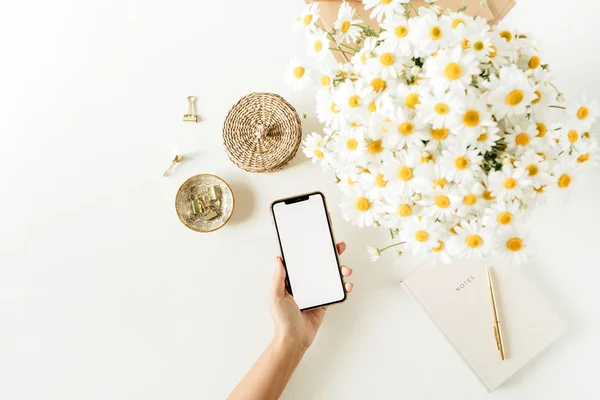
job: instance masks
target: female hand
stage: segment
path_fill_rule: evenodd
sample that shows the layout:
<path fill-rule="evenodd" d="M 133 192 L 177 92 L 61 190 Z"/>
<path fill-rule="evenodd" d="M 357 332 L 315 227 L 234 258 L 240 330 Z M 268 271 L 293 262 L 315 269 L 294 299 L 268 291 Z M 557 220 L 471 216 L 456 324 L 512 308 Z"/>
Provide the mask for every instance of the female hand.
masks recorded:
<path fill-rule="evenodd" d="M 293 297 L 287 292 L 285 282 L 286 272 L 281 258 L 277 256 L 275 270 L 273 275 L 270 298 L 270 309 L 275 326 L 275 340 L 279 342 L 295 346 L 304 351 L 311 345 L 322 322 L 326 311 L 326 307 L 322 307 L 315 309 L 304 311 L 300 311 Z M 352 275 L 352 270 L 342 265 L 341 270 L 343 277 L 348 277 Z M 336 245 L 337 250 L 340 255 L 345 251 L 346 247 L 345 242 L 341 242 Z M 347 293 L 351 292 L 353 288 L 353 283 L 346 282 L 344 285 Z"/>

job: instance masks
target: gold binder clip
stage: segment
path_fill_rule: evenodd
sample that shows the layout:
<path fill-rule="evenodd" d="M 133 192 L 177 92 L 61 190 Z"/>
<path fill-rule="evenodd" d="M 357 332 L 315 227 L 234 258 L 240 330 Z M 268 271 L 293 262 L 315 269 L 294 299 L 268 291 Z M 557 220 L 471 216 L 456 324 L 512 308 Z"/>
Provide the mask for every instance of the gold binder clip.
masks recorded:
<path fill-rule="evenodd" d="M 196 100 L 197 100 L 195 96 L 188 96 L 188 110 L 186 114 L 184 114 L 183 121 L 186 122 L 193 122 L 197 123 L 199 120 L 198 116 L 196 113 Z"/>
<path fill-rule="evenodd" d="M 163 174 L 164 177 L 167 177 L 172 169 L 175 165 L 183 160 L 183 156 L 179 155 L 176 155 L 172 161 L 171 165 L 168 168 Z"/>

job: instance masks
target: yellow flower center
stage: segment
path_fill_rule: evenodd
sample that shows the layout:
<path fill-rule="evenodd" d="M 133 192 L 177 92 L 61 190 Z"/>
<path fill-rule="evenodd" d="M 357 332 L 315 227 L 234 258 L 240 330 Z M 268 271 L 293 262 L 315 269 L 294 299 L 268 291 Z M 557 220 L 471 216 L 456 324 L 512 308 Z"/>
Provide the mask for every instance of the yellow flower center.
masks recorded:
<path fill-rule="evenodd" d="M 357 149 L 358 145 L 357 139 L 351 138 L 346 141 L 346 148 L 349 150 L 353 151 Z"/>
<path fill-rule="evenodd" d="M 470 234 L 472 235 L 467 236 L 465 242 L 469 247 L 473 248 L 477 248 L 481 246 L 483 242 L 483 240 L 480 236 L 475 234 Z"/>
<path fill-rule="evenodd" d="M 371 141 L 368 146 L 368 149 L 369 153 L 373 154 L 377 154 L 381 152 L 382 150 L 382 145 L 381 140 L 374 140 L 376 141 Z"/>
<path fill-rule="evenodd" d="M 410 205 L 406 204 L 402 204 L 398 206 L 397 214 L 402 217 L 407 217 L 411 215 L 412 213 L 412 209 Z"/>
<path fill-rule="evenodd" d="M 465 25 L 465 21 L 464 20 L 460 18 L 457 18 L 453 20 L 452 24 L 452 28 L 455 29 L 461 24 Z"/>
<path fill-rule="evenodd" d="M 349 176 L 347 180 L 348 185 L 352 186 L 356 184 L 358 182 L 353 181 Z"/>
<path fill-rule="evenodd" d="M 316 52 L 320 52 L 322 50 L 323 46 L 323 44 L 321 40 L 318 40 L 314 42 L 314 51 Z"/>
<path fill-rule="evenodd" d="M 461 43 L 462 48 L 465 49 L 465 50 L 469 48 L 469 43 L 468 39 L 464 38 Z"/>
<path fill-rule="evenodd" d="M 416 105 L 420 103 L 418 94 L 416 93 L 411 93 L 407 95 L 405 99 L 405 104 L 408 108 L 413 109 L 415 109 Z"/>
<path fill-rule="evenodd" d="M 446 179 L 442 178 L 434 180 L 433 184 L 433 188 L 440 187 L 440 188 L 444 188 L 448 183 Z"/>
<path fill-rule="evenodd" d="M 470 206 L 474 205 L 477 201 L 477 196 L 474 194 L 470 193 L 466 195 L 465 195 L 463 199 L 463 203 L 468 206 Z"/>
<path fill-rule="evenodd" d="M 485 133 L 482 134 L 477 137 L 477 141 L 482 142 L 486 141 L 488 137 L 489 136 Z"/>
<path fill-rule="evenodd" d="M 380 2 L 379 0 L 380 4 L 385 5 L 390 4 L 392 0 L 380 0 Z"/>
<path fill-rule="evenodd" d="M 491 201 L 495 199 L 495 198 L 490 190 L 485 190 L 483 194 L 483 198 L 486 200 Z"/>
<path fill-rule="evenodd" d="M 385 53 L 380 56 L 380 60 L 381 64 L 387 67 L 393 65 L 394 61 L 394 55 L 391 53 Z"/>
<path fill-rule="evenodd" d="M 448 134 L 448 129 L 444 127 L 437 129 L 430 129 L 430 133 L 433 139 L 440 141 L 444 140 L 447 138 Z"/>
<path fill-rule="evenodd" d="M 540 59 L 538 56 L 535 56 L 531 57 L 528 63 L 529 68 L 534 69 L 540 66 L 541 62 L 540 63 Z"/>
<path fill-rule="evenodd" d="M 334 103 L 332 103 L 330 107 L 330 109 L 333 113 L 337 113 L 336 114 L 340 112 L 340 109 L 338 109 L 336 104 Z"/>
<path fill-rule="evenodd" d="M 539 90 L 535 90 L 534 93 L 536 96 L 537 97 L 533 100 L 532 101 L 533 104 L 538 104 L 541 99 L 542 96 L 540 91 Z"/>
<path fill-rule="evenodd" d="M 465 126 L 470 127 L 475 127 L 479 124 L 480 120 L 480 116 L 478 111 L 473 109 L 469 109 L 464 113 L 463 118 L 463 122 Z"/>
<path fill-rule="evenodd" d="M 588 117 L 589 113 L 589 109 L 587 107 L 583 106 L 579 108 L 576 114 L 578 119 L 582 120 Z"/>
<path fill-rule="evenodd" d="M 429 34 L 430 34 L 431 39 L 435 40 L 439 40 L 441 38 L 442 34 L 442 29 L 438 26 L 433 26 L 430 30 Z"/>
<path fill-rule="evenodd" d="M 521 103 L 524 98 L 524 92 L 518 89 L 515 89 L 507 95 L 505 100 L 506 104 L 511 106 L 515 106 Z"/>
<path fill-rule="evenodd" d="M 513 36 L 511 32 L 505 30 L 500 33 L 500 36 L 503 38 L 508 42 L 510 42 L 511 41 Z"/>
<path fill-rule="evenodd" d="M 497 54 L 497 49 L 494 45 L 490 45 L 490 52 L 489 50 L 488 55 L 490 58 L 494 58 Z"/>
<path fill-rule="evenodd" d="M 406 166 L 402 166 L 398 169 L 397 174 L 398 178 L 404 181 L 408 181 L 412 179 L 413 177 L 413 169 L 409 167 Z"/>
<path fill-rule="evenodd" d="M 375 101 L 374 103 L 373 101 L 369 103 L 368 107 L 368 111 L 372 113 L 375 112 L 377 107 L 376 106 Z"/>
<path fill-rule="evenodd" d="M 566 174 L 564 174 L 560 176 L 558 180 L 558 186 L 561 188 L 565 188 L 569 186 L 571 182 L 571 178 L 570 175 Z"/>
<path fill-rule="evenodd" d="M 327 75 L 323 75 L 320 80 L 320 82 L 321 86 L 325 87 L 330 86 L 331 82 L 331 78 Z"/>
<path fill-rule="evenodd" d="M 506 242 L 506 246 L 509 251 L 515 252 L 520 251 L 523 247 L 523 243 L 522 239 L 518 238 L 515 237 L 510 239 Z"/>
<path fill-rule="evenodd" d="M 515 139 L 516 144 L 520 146 L 526 146 L 529 142 L 529 135 L 525 133 L 521 133 L 517 135 Z"/>
<path fill-rule="evenodd" d="M 497 217 L 497 222 L 502 225 L 507 225 L 511 223 L 512 221 L 512 214 L 506 211 L 502 211 L 504 212 L 500 212 Z"/>
<path fill-rule="evenodd" d="M 503 183 L 504 188 L 510 190 L 514 189 L 517 185 L 517 180 L 511 177 L 509 177 L 505 179 Z"/>
<path fill-rule="evenodd" d="M 417 230 L 415 234 L 415 239 L 420 242 L 424 242 L 428 240 L 429 236 L 428 232 L 427 232 L 423 230 Z"/>
<path fill-rule="evenodd" d="M 436 105 L 435 103 L 434 110 L 435 112 L 440 115 L 444 115 L 448 113 L 449 111 L 449 107 L 444 103 L 437 103 Z"/>
<path fill-rule="evenodd" d="M 406 26 L 400 25 L 396 27 L 394 31 L 396 37 L 399 38 L 403 38 L 407 36 L 408 32 L 408 30 Z"/>
<path fill-rule="evenodd" d="M 578 132 L 574 130 L 570 130 L 568 133 L 568 138 L 571 143 L 574 143 L 578 141 L 579 140 L 579 136 Z"/>
<path fill-rule="evenodd" d="M 455 159 L 455 167 L 459 170 L 463 170 L 467 168 L 469 164 L 469 160 L 465 157 L 464 156 L 460 156 Z"/>
<path fill-rule="evenodd" d="M 577 158 L 577 162 L 579 163 L 582 163 L 588 161 L 590 156 L 590 154 L 588 153 L 586 153 L 581 155 Z"/>
<path fill-rule="evenodd" d="M 348 101 L 349 106 L 353 108 L 359 107 L 360 105 L 360 97 L 357 95 L 351 95 Z"/>
<path fill-rule="evenodd" d="M 460 65 L 455 62 L 451 62 L 446 65 L 446 66 L 444 70 L 444 74 L 447 79 L 450 80 L 455 80 L 461 77 L 462 73 L 462 69 Z"/>
<path fill-rule="evenodd" d="M 450 200 L 447 196 L 443 195 L 437 195 L 435 199 L 435 204 L 440 208 L 448 208 L 450 204 Z"/>
<path fill-rule="evenodd" d="M 293 75 L 298 79 L 302 78 L 304 76 L 305 72 L 305 68 L 301 66 L 296 66 L 293 71 Z"/>
<path fill-rule="evenodd" d="M 540 187 L 536 188 L 534 188 L 534 191 L 537 193 L 543 193 L 545 188 L 546 188 L 547 185 L 541 185 Z"/>
<path fill-rule="evenodd" d="M 370 204 L 369 200 L 365 197 L 360 197 L 356 200 L 355 204 L 355 208 L 359 211 L 364 212 L 370 209 Z"/>
<path fill-rule="evenodd" d="M 538 174 L 539 170 L 538 166 L 535 164 L 531 164 L 526 167 L 529 176 L 535 176 Z"/>
<path fill-rule="evenodd" d="M 375 92 L 379 92 L 385 89 L 387 85 L 385 81 L 382 79 L 378 77 L 371 80 L 370 84 Z"/>
<path fill-rule="evenodd" d="M 345 21 L 342 23 L 341 30 L 343 33 L 347 33 L 350 28 L 351 25 L 349 21 Z"/>
<path fill-rule="evenodd" d="M 420 163 L 427 163 L 434 160 L 434 155 L 430 153 L 425 154 L 427 155 L 422 155 L 420 159 Z"/>
<path fill-rule="evenodd" d="M 303 21 L 305 26 L 306 26 L 310 25 L 313 19 L 313 15 L 312 14 L 308 14 L 304 17 Z"/>
<path fill-rule="evenodd" d="M 439 240 L 438 241 L 438 246 L 436 247 L 432 247 L 432 251 L 436 253 L 438 253 L 444 250 L 444 245 L 443 241 Z"/>
<path fill-rule="evenodd" d="M 474 50 L 479 51 L 483 50 L 485 46 L 484 47 L 484 43 L 481 41 L 476 41 L 473 45 Z"/>
<path fill-rule="evenodd" d="M 315 149 L 313 153 L 314 153 L 315 157 L 319 158 L 320 159 L 324 158 L 324 155 L 322 151 L 318 149 Z"/>
<path fill-rule="evenodd" d="M 547 129 L 545 125 L 541 123 L 536 123 L 536 127 L 538 134 L 535 136 L 540 137 L 544 137 L 547 131 Z"/>
<path fill-rule="evenodd" d="M 377 175 L 375 179 L 375 183 L 377 186 L 382 188 L 387 186 L 388 181 L 385 180 L 383 174 L 381 174 L 381 173 Z"/>
<path fill-rule="evenodd" d="M 398 125 L 398 131 L 403 135 L 407 136 L 413 133 L 414 129 L 414 125 L 412 122 L 408 121 L 406 122 L 404 122 Z"/>

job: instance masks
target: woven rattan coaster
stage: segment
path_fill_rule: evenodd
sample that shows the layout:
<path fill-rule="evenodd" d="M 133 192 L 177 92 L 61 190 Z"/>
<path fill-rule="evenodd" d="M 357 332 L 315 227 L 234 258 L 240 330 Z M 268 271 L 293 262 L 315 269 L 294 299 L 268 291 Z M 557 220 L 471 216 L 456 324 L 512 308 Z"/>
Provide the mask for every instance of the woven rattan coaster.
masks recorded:
<path fill-rule="evenodd" d="M 224 146 L 228 155 L 232 162 L 242 169 L 249 172 L 274 172 L 284 167 L 295 155 L 301 142 L 302 134 L 301 121 L 295 109 L 281 97 L 275 94 L 267 93 L 253 93 L 242 98 L 229 112 L 225 120 L 223 131 Z"/>

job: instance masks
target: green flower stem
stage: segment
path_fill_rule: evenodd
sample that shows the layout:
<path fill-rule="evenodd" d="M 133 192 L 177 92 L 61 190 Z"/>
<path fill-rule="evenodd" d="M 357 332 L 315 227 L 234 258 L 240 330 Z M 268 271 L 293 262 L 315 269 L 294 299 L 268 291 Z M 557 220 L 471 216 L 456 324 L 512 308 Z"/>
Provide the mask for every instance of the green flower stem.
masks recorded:
<path fill-rule="evenodd" d="M 356 52 L 360 51 L 357 48 L 347 45 L 343 43 L 340 43 L 340 46 L 343 46 Z"/>
<path fill-rule="evenodd" d="M 411 5 L 415 12 L 416 16 L 420 15 L 418 14 L 418 10 L 414 3 L 411 1 L 408 3 Z"/>
<path fill-rule="evenodd" d="M 547 107 L 561 109 L 566 110 L 566 108 L 561 106 L 555 105 L 550 105 Z"/>
<path fill-rule="evenodd" d="M 339 45 L 333 36 L 330 32 L 327 32 L 327 35 L 333 43 L 336 48 L 331 48 L 330 46 L 329 50 L 337 51 L 341 52 L 346 61 L 350 61 L 346 54 L 350 54 L 352 55 L 351 53 L 345 52 L 341 49 Z"/>
<path fill-rule="evenodd" d="M 344 54 L 353 55 L 355 54 L 344 50 L 339 47 L 338 48 L 334 48 L 330 47 L 329 50 L 336 51 L 338 51 Z"/>
<path fill-rule="evenodd" d="M 407 243 L 405 242 L 399 242 L 388 246 L 381 249 L 379 249 L 380 253 L 390 248 L 400 245 Z"/>

